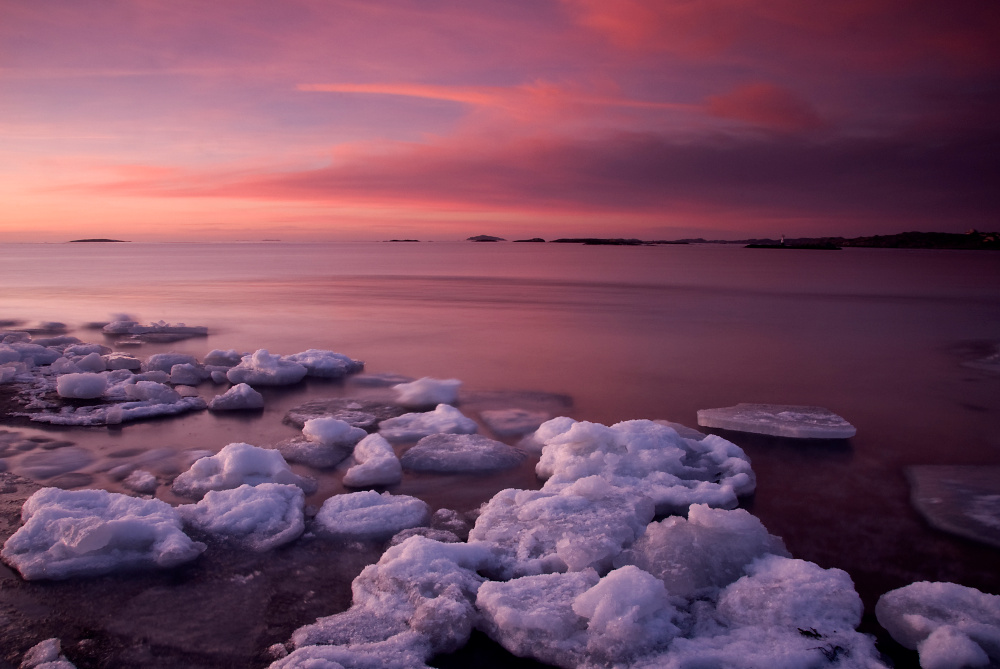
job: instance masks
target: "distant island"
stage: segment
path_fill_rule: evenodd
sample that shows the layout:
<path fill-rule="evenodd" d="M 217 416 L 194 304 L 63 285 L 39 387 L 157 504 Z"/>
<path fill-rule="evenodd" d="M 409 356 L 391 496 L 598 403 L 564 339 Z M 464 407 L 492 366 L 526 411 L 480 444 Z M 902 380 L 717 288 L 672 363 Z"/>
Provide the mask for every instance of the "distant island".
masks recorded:
<path fill-rule="evenodd" d="M 543 238 L 535 237 L 536 238 L 524 239 L 514 240 L 515 243 L 545 243 L 545 240 Z"/>
<path fill-rule="evenodd" d="M 480 242 L 495 242 L 506 241 L 504 238 L 487 235 L 478 235 L 467 238 L 467 241 Z"/>
<path fill-rule="evenodd" d="M 747 244 L 744 248 L 769 249 L 788 249 L 811 250 L 841 250 L 841 246 L 836 245 L 829 243 L 812 243 L 794 244 L 788 243 L 783 239 L 777 244 Z"/>
<path fill-rule="evenodd" d="M 67 243 L 128 243 L 128 240 L 123 240 L 103 238 L 90 238 L 86 239 L 71 240 Z"/>
<path fill-rule="evenodd" d="M 391 239 L 386 241 L 391 242 L 397 243 L 400 242 L 418 242 L 421 240 L 415 239 Z"/>

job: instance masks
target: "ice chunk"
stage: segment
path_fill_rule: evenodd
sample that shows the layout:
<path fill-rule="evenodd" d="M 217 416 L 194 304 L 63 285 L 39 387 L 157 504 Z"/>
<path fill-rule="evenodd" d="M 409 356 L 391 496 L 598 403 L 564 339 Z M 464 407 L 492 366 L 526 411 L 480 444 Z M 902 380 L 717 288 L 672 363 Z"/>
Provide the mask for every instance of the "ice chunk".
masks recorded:
<path fill-rule="evenodd" d="M 438 472 L 490 472 L 516 467 L 528 457 L 525 451 L 477 434 L 434 434 L 423 438 L 414 446 L 404 453 L 400 461 L 404 468 L 415 471 Z"/>
<path fill-rule="evenodd" d="M 330 446 L 352 446 L 367 435 L 365 430 L 352 426 L 346 422 L 332 417 L 323 417 L 307 420 L 303 427 L 303 434 L 308 440 Z"/>
<path fill-rule="evenodd" d="M 121 370 L 119 369 L 138 370 L 141 368 L 141 362 L 138 358 L 122 353 L 112 353 L 104 356 L 105 367 L 109 370 Z"/>
<path fill-rule="evenodd" d="M 327 534 L 339 539 L 354 540 L 384 541 L 403 529 L 426 525 L 432 515 L 427 503 L 414 497 L 369 491 L 336 495 L 327 499 L 316 516 L 316 520 Z"/>
<path fill-rule="evenodd" d="M 75 366 L 81 371 L 86 372 L 104 372 L 107 368 L 105 362 L 101 355 L 95 351 L 74 359 Z"/>
<path fill-rule="evenodd" d="M 769 554 L 756 560 L 746 567 L 747 575 L 728 586 L 719 596 L 718 611 L 731 622 L 741 625 L 764 627 L 779 626 L 812 630 L 820 634 L 854 629 L 860 623 L 863 607 L 849 574 L 839 569 L 824 569 L 810 562 Z"/>
<path fill-rule="evenodd" d="M 418 668 L 433 655 L 457 650 L 465 644 L 478 617 L 473 602 L 484 579 L 476 572 L 488 568 L 494 559 L 489 546 L 439 542 L 416 536 L 386 550 L 377 564 L 366 567 L 352 584 L 353 606 L 348 611 L 321 619 L 296 631 L 291 638 L 297 650 L 271 667 L 325 667 L 330 665 L 305 663 L 306 658 L 335 660 L 347 667 L 383 667 Z"/>
<path fill-rule="evenodd" d="M 163 404 L 171 404 L 180 401 L 181 397 L 174 389 L 164 384 L 153 381 L 141 381 L 128 385 L 124 388 L 126 397 L 131 401 L 148 402 Z"/>
<path fill-rule="evenodd" d="M 172 567 L 195 558 L 205 549 L 204 544 L 194 542 L 182 532 L 180 519 L 175 509 L 161 500 L 136 498 L 100 490 L 65 491 L 55 488 L 45 488 L 33 494 L 22 507 L 22 527 L 9 538 L 0 553 L 4 561 L 18 570 L 25 579 L 62 579 L 74 576 L 88 576 L 149 567 Z"/>
<path fill-rule="evenodd" d="M 17 351 L 24 362 L 32 361 L 34 365 L 50 365 L 62 356 L 59 350 L 54 348 L 50 348 L 34 343 L 17 341 L 9 344 L 11 348 Z"/>
<path fill-rule="evenodd" d="M 462 381 L 455 379 L 440 380 L 429 377 L 424 377 L 417 380 L 392 386 L 397 395 L 397 402 L 401 405 L 408 407 L 416 408 L 442 404 L 453 404 L 457 399 L 459 389 Z"/>
<path fill-rule="evenodd" d="M 298 383 L 306 376 L 307 370 L 304 366 L 294 362 L 282 359 L 281 355 L 272 355 L 265 349 L 260 349 L 253 354 L 244 356 L 239 364 L 228 371 L 227 377 L 231 383 L 247 383 L 251 385 L 287 385 Z"/>
<path fill-rule="evenodd" d="M 179 506 L 178 510 L 184 522 L 202 531 L 236 541 L 255 551 L 265 551 L 292 541 L 302 534 L 304 527 L 304 494 L 298 486 L 270 483 L 265 483 L 255 486 L 245 485 L 229 490 L 210 491 L 196 504 Z"/>
<path fill-rule="evenodd" d="M 169 370 L 170 378 L 170 382 L 174 384 L 190 385 L 194 386 L 199 384 L 210 377 L 210 373 L 201 365 L 188 363 L 174 364 Z"/>
<path fill-rule="evenodd" d="M 713 509 L 705 505 L 697 504 L 690 507 L 688 518 L 670 517 L 648 526 L 643 536 L 613 560 L 616 566 L 635 565 L 662 580 L 671 594 L 689 598 L 707 595 L 733 582 L 744 575 L 744 567 L 756 558 L 769 554 L 789 556 L 780 538 L 770 535 L 758 519 L 742 509 L 730 510 Z"/>
<path fill-rule="evenodd" d="M 141 494 L 153 494 L 158 486 L 156 478 L 150 473 L 146 471 L 136 469 L 129 474 L 123 481 L 123 486 Z"/>
<path fill-rule="evenodd" d="M 244 443 L 230 443 L 216 455 L 202 458 L 193 463 L 189 469 L 174 480 L 172 488 L 176 494 L 200 499 L 208 491 L 231 489 L 246 484 L 253 486 L 263 483 L 279 483 L 296 485 L 309 495 L 316 490 L 316 484 L 314 480 L 299 476 L 293 473 L 278 451 L 260 448 Z"/>
<path fill-rule="evenodd" d="M 151 355 L 143 366 L 143 371 L 161 371 L 169 374 L 175 365 L 179 365 L 188 364 L 196 367 L 199 364 L 197 359 L 191 355 L 171 352 Z"/>
<path fill-rule="evenodd" d="M 732 407 L 699 410 L 697 414 L 698 424 L 702 426 L 791 438 L 847 439 L 856 434 L 856 428 L 838 415 L 820 407 L 789 405 L 750 404 L 742 403 Z"/>
<path fill-rule="evenodd" d="M 533 657 L 544 662 L 565 667 L 576 667 L 581 663 L 587 643 L 586 620 L 572 609 L 576 598 L 596 586 L 600 578 L 592 568 L 580 572 L 536 575 L 523 577 L 504 582 L 494 581 L 483 583 L 478 590 L 476 605 L 482 615 L 484 629 L 488 635 L 513 654 L 522 657 Z"/>
<path fill-rule="evenodd" d="M 104 374 L 92 373 L 71 373 L 59 376 L 56 383 L 57 392 L 61 397 L 79 399 L 92 399 L 101 397 L 107 389 L 107 378 Z"/>
<path fill-rule="evenodd" d="M 547 412 L 516 408 L 510 409 L 482 410 L 480 416 L 493 433 L 499 436 L 513 436 L 522 435 L 536 431 L 538 427 L 552 417 Z"/>
<path fill-rule="evenodd" d="M 63 350 L 63 355 L 68 356 L 85 356 L 96 352 L 101 357 L 112 353 L 112 349 L 104 345 L 93 343 L 82 343 L 77 340 L 78 343 L 74 343 L 67 346 Z"/>
<path fill-rule="evenodd" d="M 57 638 L 51 638 L 38 643 L 26 652 L 20 665 L 20 669 L 77 669 L 61 652 L 61 641 Z"/>
<path fill-rule="evenodd" d="M 320 469 L 332 468 L 347 458 L 351 453 L 352 449 L 350 445 L 330 445 L 319 442 L 310 441 L 302 437 L 297 437 L 277 443 L 273 448 L 279 452 L 289 462 L 299 463 Z"/>
<path fill-rule="evenodd" d="M 474 527 L 469 534 L 469 542 L 488 542 L 497 544 L 501 570 L 496 576 L 504 579 L 512 577 L 564 571 L 580 571 L 590 567 L 604 573 L 611 568 L 613 559 L 640 536 L 654 516 L 653 504 L 649 499 L 615 488 L 598 476 L 583 479 L 555 493 L 550 492 L 507 489 L 497 494 L 483 507 Z"/>
<path fill-rule="evenodd" d="M 987 594 L 973 588 L 946 582 L 917 582 L 882 595 L 875 608 L 876 618 L 896 641 L 907 648 L 918 650 L 921 666 L 927 669 L 948 669 L 969 666 L 985 666 L 991 660 L 1000 664 L 1000 596 Z"/>
<path fill-rule="evenodd" d="M 244 356 L 249 355 L 248 353 L 241 353 L 234 349 L 224 350 L 214 349 L 204 357 L 203 364 L 207 366 L 229 367 L 233 367 L 239 364 Z"/>
<path fill-rule="evenodd" d="M 402 475 L 401 464 L 389 442 L 377 434 L 372 434 L 359 441 L 354 449 L 353 454 L 356 464 L 348 469 L 343 480 L 344 485 L 354 487 L 363 487 L 392 485 L 400 482 Z"/>
<path fill-rule="evenodd" d="M 264 399 L 261 394 L 245 383 L 235 385 L 223 394 L 218 395 L 209 402 L 208 409 L 215 411 L 259 409 L 264 407 Z"/>
<path fill-rule="evenodd" d="M 284 359 L 301 365 L 305 367 L 309 376 L 325 378 L 339 378 L 349 374 L 357 373 L 364 369 L 364 362 L 352 359 L 345 355 L 328 350 L 310 349 L 304 352 L 286 356 Z"/>
<path fill-rule="evenodd" d="M 683 438 L 673 428 L 646 420 L 628 421 L 609 427 L 594 423 L 555 419 L 542 425 L 532 439 L 544 441 L 542 455 L 535 469 L 539 476 L 548 480 L 542 490 L 554 492 L 580 478 L 597 475 L 618 487 L 653 499 L 658 514 L 683 513 L 691 503 L 705 503 L 715 507 L 731 508 L 736 506 L 738 496 L 748 494 L 755 489 L 755 478 L 746 454 L 734 444 L 712 434 L 700 440 Z"/>
<path fill-rule="evenodd" d="M 60 413 L 54 413 L 45 411 L 29 414 L 31 421 L 62 425 L 88 426 L 97 425 L 115 425 L 123 422 L 164 415 L 172 415 L 189 411 L 205 409 L 206 405 L 204 401 L 197 397 L 182 398 L 172 389 L 166 388 L 179 398 L 176 402 L 162 402 L 154 400 L 142 400 L 109 405 L 79 407 L 75 409 L 65 406 Z"/>
<path fill-rule="evenodd" d="M 1000 466 L 978 465 L 914 465 L 906 468 L 905 472 L 911 487 L 911 500 L 914 506 L 933 527 L 1000 548 Z"/>
<path fill-rule="evenodd" d="M 458 409 L 447 404 L 439 404 L 433 411 L 422 413 L 411 413 L 384 420 L 379 424 L 379 433 L 390 441 L 399 441 L 416 440 L 432 434 L 448 433 L 455 434 L 471 434 L 476 432 L 478 428 L 476 423 L 462 414 Z"/>

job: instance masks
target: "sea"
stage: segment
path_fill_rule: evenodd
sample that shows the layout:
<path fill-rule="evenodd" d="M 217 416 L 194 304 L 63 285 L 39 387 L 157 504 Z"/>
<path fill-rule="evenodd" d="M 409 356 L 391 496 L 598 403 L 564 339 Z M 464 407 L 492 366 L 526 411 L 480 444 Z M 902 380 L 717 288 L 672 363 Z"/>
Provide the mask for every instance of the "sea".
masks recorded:
<path fill-rule="evenodd" d="M 201 357 L 214 348 L 289 354 L 312 348 L 334 350 L 365 361 L 366 373 L 461 379 L 463 391 L 565 395 L 570 417 L 609 425 L 634 418 L 665 419 L 697 428 L 697 410 L 754 402 L 826 407 L 858 428 L 852 439 L 805 441 L 710 429 L 746 450 L 757 476 L 757 492 L 742 503 L 797 557 L 849 572 L 867 608 L 863 631 L 878 633 L 871 613 L 880 593 L 917 581 L 950 581 L 1000 594 L 997 549 L 934 529 L 913 509 L 905 470 L 912 465 L 1000 465 L 1000 374 L 966 364 L 991 353 L 1000 340 L 1000 254 L 984 251 L 844 248 L 840 251 L 747 249 L 735 244 L 620 246 L 544 243 L 400 242 L 86 243 L 0 245 L 0 318 L 10 330 L 56 320 L 81 340 L 109 343 L 93 325 L 126 314 L 139 321 L 207 326 L 208 336 L 128 350 L 138 356 L 174 350 Z M 190 600 L 176 595 L 223 573 L 229 579 L 272 570 L 242 555 L 173 576 L 103 577 L 98 586 L 70 583 L 20 587 L 14 606 L 44 634 L 61 624 L 85 641 L 80 621 L 52 612 L 97 602 L 130 611 L 129 619 L 93 631 L 93 646 L 112 659 L 92 666 L 154 666 L 160 654 L 193 666 L 266 666 L 264 647 L 287 640 L 289 630 L 335 611 L 315 590 L 328 587 L 341 608 L 350 600 L 349 579 L 378 554 L 345 555 L 327 559 L 335 573 L 322 582 L 321 567 L 285 556 L 282 596 L 221 593 L 216 606 L 258 611 L 255 623 L 227 619 L 210 635 Z M 94 453 L 98 464 L 120 453 L 159 448 L 218 450 L 235 440 L 266 446 L 297 433 L 281 420 L 287 409 L 312 399 L 360 392 L 348 382 L 311 380 L 293 387 L 265 389 L 265 411 L 229 417 L 205 412 L 108 428 L 63 428 L 17 423 L 6 428 L 71 441 Z M 408 476 L 393 492 L 421 496 L 435 508 L 474 509 L 503 487 L 540 487 L 530 467 L 496 477 Z M 339 472 L 313 473 L 321 487 L 309 504 L 343 491 Z M 142 653 L 121 641 L 143 624 L 150 628 Z M 93 465 L 90 486 L 112 489 L 117 485 Z M 219 636 L 244 639 L 238 653 L 220 649 Z M 496 648 L 485 651 L 500 666 L 520 666 Z M 0 586 L 12 587 L 17 575 L 1 565 Z M 156 495 L 172 503 L 182 502 L 162 486 Z M 199 389 L 208 400 L 220 390 L 206 384 Z M 900 653 L 897 667 L 916 657 Z"/>

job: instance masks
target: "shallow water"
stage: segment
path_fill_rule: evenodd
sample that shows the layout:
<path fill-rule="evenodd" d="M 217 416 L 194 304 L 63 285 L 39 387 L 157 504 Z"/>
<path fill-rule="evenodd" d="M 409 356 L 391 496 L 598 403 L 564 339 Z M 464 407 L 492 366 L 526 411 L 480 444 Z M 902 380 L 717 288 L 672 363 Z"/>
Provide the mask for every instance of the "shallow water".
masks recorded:
<path fill-rule="evenodd" d="M 593 247 L 549 244 L 393 243 L 313 244 L 248 243 L 244 244 L 108 244 L 12 245 L 0 250 L 0 320 L 63 321 L 84 341 L 103 341 L 101 334 L 81 326 L 124 311 L 144 322 L 162 320 L 209 326 L 209 337 L 140 348 L 135 356 L 177 349 L 200 357 L 214 348 L 294 353 L 309 348 L 329 348 L 367 361 L 367 371 L 462 379 L 466 390 L 533 390 L 572 396 L 572 417 L 609 424 L 631 418 L 667 419 L 694 426 L 696 410 L 748 402 L 823 405 L 856 425 L 859 434 L 848 441 L 808 443 L 719 431 L 747 451 L 758 478 L 757 493 L 745 503 L 772 533 L 783 537 L 792 555 L 850 572 L 870 612 L 880 593 L 916 580 L 948 580 L 998 593 L 997 550 L 930 529 L 911 508 L 903 468 L 912 464 L 1000 464 L 1000 376 L 960 365 L 1000 339 L 1000 255 L 984 252 L 854 249 L 774 254 L 728 246 Z M 30 434 L 70 441 L 96 455 L 84 470 L 99 487 L 115 487 L 101 471 L 109 462 L 155 448 L 217 450 L 233 440 L 268 445 L 298 433 L 280 421 L 286 409 L 316 397 L 378 393 L 335 382 L 308 382 L 292 388 L 267 390 L 265 411 L 245 417 L 202 413 L 106 429 L 16 428 Z M 471 509 L 504 486 L 536 487 L 530 464 L 496 478 L 409 475 L 395 491 L 422 496 L 436 507 Z M 312 473 L 322 484 L 312 503 L 342 490 L 338 473 Z M 161 486 L 159 497 L 179 503 Z M 217 391 L 203 384 L 206 398 Z"/>

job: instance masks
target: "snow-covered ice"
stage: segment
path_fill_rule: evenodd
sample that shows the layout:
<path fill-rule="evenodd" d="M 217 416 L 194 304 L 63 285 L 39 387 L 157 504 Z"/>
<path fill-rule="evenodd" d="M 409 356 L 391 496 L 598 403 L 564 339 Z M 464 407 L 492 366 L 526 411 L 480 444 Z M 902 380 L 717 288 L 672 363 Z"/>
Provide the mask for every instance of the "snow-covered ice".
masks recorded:
<path fill-rule="evenodd" d="M 142 494 L 153 494 L 158 486 L 158 482 L 154 475 L 145 470 L 135 469 L 122 481 L 123 486 L 135 492 Z"/>
<path fill-rule="evenodd" d="M 224 350 L 218 349 L 214 349 L 206 354 L 202 362 L 206 366 L 225 367 L 229 368 L 240 364 L 244 356 L 249 355 L 247 352 L 240 352 L 234 349 Z"/>
<path fill-rule="evenodd" d="M 252 354 L 244 356 L 239 364 L 228 370 L 227 377 L 231 383 L 247 383 L 251 385 L 289 385 L 297 383 L 303 379 L 307 373 L 306 367 L 295 362 L 283 359 L 281 355 L 272 355 L 265 349 L 260 349 Z"/>
<path fill-rule="evenodd" d="M 160 500 L 136 498 L 100 490 L 65 491 L 55 488 L 43 488 L 32 495 L 22 506 L 22 526 L 8 539 L 0 553 L 4 561 L 18 570 L 25 579 L 62 579 L 74 576 L 88 576 L 149 567 L 172 567 L 196 558 L 205 548 L 204 544 L 194 542 L 182 531 L 180 517 L 174 508 Z"/>
<path fill-rule="evenodd" d="M 19 669 L 77 669 L 62 653 L 61 644 L 59 638 L 51 638 L 40 642 L 28 650 L 22 659 Z"/>
<path fill-rule="evenodd" d="M 364 367 L 364 362 L 352 359 L 348 356 L 328 350 L 310 349 L 300 353 L 284 356 L 284 360 L 290 361 L 301 365 L 305 367 L 309 376 L 324 378 L 339 378 L 362 371 Z"/>
<path fill-rule="evenodd" d="M 471 419 L 463 415 L 460 410 L 447 404 L 440 404 L 432 411 L 421 413 L 411 413 L 384 420 L 379 424 L 379 433 L 391 441 L 402 441 L 417 440 L 432 434 L 472 434 L 478 430 L 477 424 Z"/>
<path fill-rule="evenodd" d="M 296 462 L 322 469 L 334 467 L 351 455 L 354 445 L 367 434 L 363 429 L 353 427 L 344 421 L 328 417 L 307 420 L 303 427 L 303 436 L 282 441 L 274 446 L 289 462 Z"/>
<path fill-rule="evenodd" d="M 188 363 L 174 364 L 169 371 L 170 378 L 170 382 L 174 384 L 190 385 L 195 386 L 210 378 L 210 372 L 205 369 L 202 365 Z"/>
<path fill-rule="evenodd" d="M 922 669 L 956 669 L 969 666 L 985 666 L 991 662 L 1000 663 L 1000 596 L 985 593 L 973 588 L 946 582 L 925 582 L 911 584 L 882 595 L 875 608 L 876 618 L 896 641 L 907 648 L 918 650 Z"/>
<path fill-rule="evenodd" d="M 735 406 L 700 410 L 697 413 L 698 424 L 702 426 L 791 438 L 845 439 L 856 435 L 856 428 L 838 415 L 822 407 L 787 405 L 753 404 L 742 403 Z"/>
<path fill-rule="evenodd" d="M 414 497 L 369 491 L 336 495 L 327 499 L 316 516 L 316 520 L 327 535 L 340 539 L 351 540 L 384 541 L 403 529 L 426 525 L 431 517 L 430 507 L 424 502 Z"/>
<path fill-rule="evenodd" d="M 264 399 L 262 395 L 247 384 L 240 383 L 233 386 L 223 394 L 218 395 L 209 402 L 208 408 L 213 411 L 247 410 L 264 408 Z"/>
<path fill-rule="evenodd" d="M 604 571 L 611 567 L 613 559 L 625 548 L 632 545 L 643 533 L 654 516 L 653 504 L 648 498 L 631 494 L 613 486 L 599 476 L 590 476 L 556 492 L 509 489 L 500 492 L 484 505 L 469 538 L 470 543 L 484 542 L 497 545 L 499 578 L 565 571 L 580 571 L 589 567 Z"/>
<path fill-rule="evenodd" d="M 352 584 L 353 604 L 348 611 L 322 618 L 296 631 L 291 639 L 297 650 L 271 665 L 272 669 L 356 667 L 415 669 L 421 667 L 433 655 L 455 651 L 466 643 L 478 618 L 474 604 L 477 592 L 485 579 L 476 572 L 489 568 L 494 559 L 489 546 L 458 543 L 440 543 L 417 535 L 385 551 L 378 563 L 365 568 Z"/>
<path fill-rule="evenodd" d="M 195 367 L 199 364 L 197 358 L 192 355 L 172 352 L 151 355 L 142 366 L 143 371 L 160 371 L 169 374 L 175 365 L 190 365 Z"/>
<path fill-rule="evenodd" d="M 401 481 L 402 477 L 402 467 L 391 445 L 380 434 L 370 434 L 357 443 L 353 451 L 353 456 L 356 463 L 347 470 L 343 479 L 343 485 L 353 487 L 363 487 L 393 485 Z"/>
<path fill-rule="evenodd" d="M 527 453 L 523 450 L 477 434 L 434 434 L 422 438 L 417 444 L 405 452 L 400 460 L 403 468 L 414 471 L 451 473 L 468 472 L 486 473 L 515 467 L 525 460 Z"/>
<path fill-rule="evenodd" d="M 756 558 L 769 554 L 790 557 L 780 538 L 769 534 L 761 522 L 743 509 L 726 510 L 695 504 L 690 507 L 688 517 L 674 516 L 649 524 L 644 533 L 631 548 L 625 550 L 613 560 L 615 566 L 634 565 L 664 581 L 671 594 L 689 597 L 708 594 L 731 583 L 743 575 L 744 567 Z"/>
<path fill-rule="evenodd" d="M 209 491 L 236 488 L 244 484 L 279 483 L 296 485 L 309 495 L 317 489 L 315 480 L 295 475 L 277 450 L 259 448 L 245 443 L 230 443 L 215 455 L 202 458 L 193 463 L 189 469 L 176 477 L 171 488 L 176 494 L 199 499 Z"/>
<path fill-rule="evenodd" d="M 583 477 L 599 475 L 615 486 L 649 498 L 655 503 L 657 514 L 682 513 L 693 503 L 705 503 L 715 507 L 734 508 L 739 496 L 753 492 L 756 482 L 748 457 L 737 445 L 712 434 L 700 440 L 681 437 L 672 427 L 646 420 L 625 421 L 611 427 L 559 417 L 543 424 L 525 444 L 541 442 L 544 447 L 535 473 L 546 481 L 543 490 L 554 492 Z"/>
<path fill-rule="evenodd" d="M 353 426 L 372 431 L 384 420 L 402 415 L 406 410 L 397 405 L 377 401 L 352 398 L 327 398 L 310 401 L 291 409 L 286 413 L 284 421 L 301 429 L 307 421 L 313 418 L 330 417 L 345 421 Z"/>
<path fill-rule="evenodd" d="M 437 379 L 429 377 L 424 377 L 414 381 L 393 386 L 399 404 L 406 407 L 417 408 L 441 404 L 453 404 L 457 399 L 461 381 L 457 379 Z"/>
<path fill-rule="evenodd" d="M 293 541 L 304 532 L 304 495 L 301 489 L 294 485 L 263 483 L 256 486 L 244 485 L 234 489 L 210 491 L 197 504 L 183 505 L 177 509 L 185 523 L 204 532 L 237 542 L 255 551 L 264 551 Z"/>

